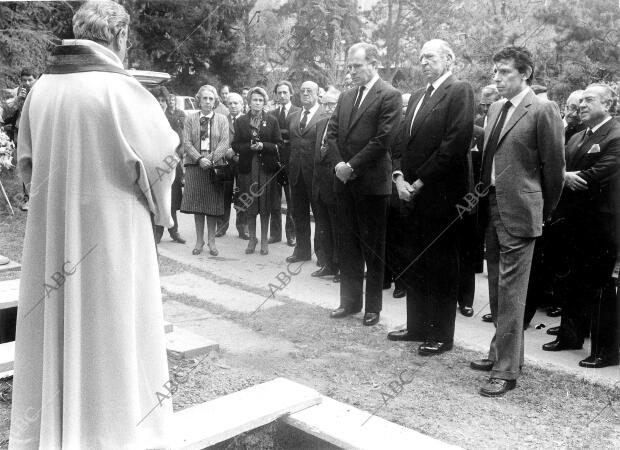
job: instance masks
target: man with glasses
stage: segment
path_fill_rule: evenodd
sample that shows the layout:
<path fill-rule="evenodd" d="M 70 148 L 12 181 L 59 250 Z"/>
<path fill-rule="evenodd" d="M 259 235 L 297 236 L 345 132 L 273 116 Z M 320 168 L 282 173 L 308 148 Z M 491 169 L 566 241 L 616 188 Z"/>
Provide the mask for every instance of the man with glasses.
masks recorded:
<path fill-rule="evenodd" d="M 566 101 L 564 118 L 565 134 L 565 143 L 568 143 L 573 135 L 583 130 L 585 126 L 582 122 L 579 112 L 579 103 L 584 90 L 577 90 L 572 92 Z"/>

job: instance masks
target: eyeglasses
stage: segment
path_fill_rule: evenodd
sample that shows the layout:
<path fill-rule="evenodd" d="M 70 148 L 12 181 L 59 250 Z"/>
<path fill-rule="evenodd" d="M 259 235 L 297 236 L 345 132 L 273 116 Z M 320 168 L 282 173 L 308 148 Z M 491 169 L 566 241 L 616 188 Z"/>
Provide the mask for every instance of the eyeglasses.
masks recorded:
<path fill-rule="evenodd" d="M 575 113 L 579 112 L 579 108 L 577 106 L 573 105 L 566 105 L 565 109 L 567 113 Z"/>
<path fill-rule="evenodd" d="M 128 50 L 133 47 L 133 43 L 132 42 L 129 38 L 128 35 L 128 31 L 126 30 L 121 29 L 116 35 L 117 40 L 121 32 L 125 31 L 126 33 L 126 50 Z"/>

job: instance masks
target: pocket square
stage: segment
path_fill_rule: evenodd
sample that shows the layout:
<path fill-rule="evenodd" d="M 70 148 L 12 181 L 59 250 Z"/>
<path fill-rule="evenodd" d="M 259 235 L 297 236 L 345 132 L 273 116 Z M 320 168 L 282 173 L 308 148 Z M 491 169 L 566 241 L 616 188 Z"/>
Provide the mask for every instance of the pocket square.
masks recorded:
<path fill-rule="evenodd" d="M 600 153 L 601 150 L 599 145 L 598 144 L 594 144 L 588 151 L 587 154 Z"/>

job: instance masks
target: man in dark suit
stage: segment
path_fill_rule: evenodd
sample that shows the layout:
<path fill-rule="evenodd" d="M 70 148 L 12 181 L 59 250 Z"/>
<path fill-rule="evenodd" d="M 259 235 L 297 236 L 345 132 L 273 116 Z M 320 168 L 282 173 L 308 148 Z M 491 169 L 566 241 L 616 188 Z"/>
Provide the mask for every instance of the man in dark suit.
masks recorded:
<path fill-rule="evenodd" d="M 306 81 L 301 85 L 300 92 L 302 109 L 291 113 L 287 121 L 290 144 L 290 156 L 288 164 L 288 176 L 291 195 L 296 235 L 296 245 L 293 254 L 285 259 L 290 263 L 310 260 L 312 255 L 311 238 L 310 209 L 316 214 L 316 206 L 312 200 L 312 188 L 315 148 L 317 129 L 317 122 L 327 114 L 318 102 L 318 85 L 311 81 Z"/>
<path fill-rule="evenodd" d="M 224 195 L 225 209 L 223 217 L 218 220 L 217 227 L 216 237 L 220 237 L 226 234 L 229 224 L 230 219 L 231 205 L 234 200 L 235 189 L 239 192 L 238 165 L 239 156 L 230 148 L 226 155 L 228 162 L 232 168 L 235 180 L 224 183 Z M 242 112 L 244 103 L 242 97 L 237 93 L 227 93 L 227 102 L 230 113 L 228 116 L 229 128 L 229 143 L 232 143 L 234 139 L 234 126 L 237 119 L 244 114 Z M 240 239 L 249 240 L 248 231 L 248 226 L 246 222 L 246 213 L 241 209 L 237 209 L 235 225 Z M 227 86 L 225 84 L 222 89 Z"/>
<path fill-rule="evenodd" d="M 341 92 L 329 88 L 322 98 L 326 114 L 317 122 L 312 189 L 312 198 L 317 211 L 313 210 L 315 222 L 315 250 L 320 268 L 310 275 L 314 277 L 334 276 L 334 282 L 338 281 L 339 265 L 338 247 L 339 243 L 339 231 L 337 222 L 336 195 L 334 191 L 334 184 L 335 176 L 333 168 L 329 163 L 328 153 L 329 149 L 326 140 L 328 122 L 336 107 Z"/>
<path fill-rule="evenodd" d="M 490 371 L 490 377 L 480 390 L 482 396 L 500 396 L 515 387 L 523 361 L 523 324 L 525 303 L 535 239 L 541 235 L 543 222 L 549 219 L 560 197 L 564 176 L 564 141 L 562 121 L 556 104 L 536 96 L 529 86 L 533 77 L 534 65 L 530 52 L 522 47 L 507 47 L 494 55 L 494 80 L 503 99 L 490 106 L 485 134 L 481 183 L 483 198 L 482 204 L 487 221 L 486 240 L 489 292 L 489 300 L 496 331 L 491 343 L 488 358 L 471 362 L 471 367 L 476 370 Z"/>
<path fill-rule="evenodd" d="M 281 79 L 274 88 L 274 93 L 279 106 L 272 113 L 277 119 L 282 134 L 283 146 L 279 149 L 281 162 L 286 166 L 290 155 L 290 138 L 288 134 L 288 120 L 291 114 L 301 109 L 291 103 L 291 98 L 293 94 L 293 88 L 290 82 Z M 279 194 L 274 197 L 273 207 L 270 218 L 270 234 L 269 243 L 281 242 L 282 238 L 282 224 L 281 201 L 282 191 L 284 191 L 287 207 L 285 230 L 288 246 L 295 247 L 295 226 L 293 216 L 293 208 L 289 185 L 279 186 L 277 190 Z"/>
<path fill-rule="evenodd" d="M 614 210 L 614 194 L 611 188 L 617 188 L 616 180 L 620 174 L 620 124 L 612 118 L 610 112 L 613 102 L 613 91 L 608 85 L 594 84 L 585 88 L 580 103 L 580 116 L 587 129 L 572 136 L 566 150 L 567 171 L 565 177 L 565 186 L 555 219 L 565 221 L 568 234 L 564 239 L 564 251 L 568 253 L 571 270 L 568 281 L 567 296 L 557 340 L 543 345 L 543 350 L 550 351 L 582 348 L 586 330 L 592 334 L 591 355 L 578 364 L 583 367 L 598 368 L 618 364 L 618 317 L 614 282 L 611 276 L 616 258 Z"/>
<path fill-rule="evenodd" d="M 456 58 L 449 45 L 443 40 L 432 40 L 424 44 L 420 53 L 420 61 L 428 86 L 414 93 L 411 97 L 400 136 L 394 149 L 393 165 L 394 171 L 393 179 L 403 206 L 410 231 L 410 240 L 402 244 L 408 249 L 409 261 L 402 274 L 407 284 L 407 328 L 388 333 L 389 340 L 423 341 L 418 350 L 421 355 L 437 354 L 451 349 L 453 345 L 459 274 L 456 221 L 460 218 L 456 206 L 468 190 L 469 176 L 468 153 L 472 137 L 474 116 L 474 96 L 472 87 L 466 82 L 456 79 L 450 70 Z"/>
<path fill-rule="evenodd" d="M 350 48 L 348 54 L 348 69 L 357 88 L 349 90 L 341 96 L 333 116 L 328 125 L 327 140 L 336 176 L 335 187 L 341 238 L 341 271 L 340 306 L 331 313 L 331 318 L 340 318 L 361 311 L 363 304 L 364 262 L 367 268 L 364 325 L 371 326 L 379 321 L 382 304 L 382 289 L 384 274 L 385 239 L 388 199 L 391 192 L 391 163 L 389 150 L 397 133 L 401 120 L 401 95 L 397 90 L 379 78 L 377 71 L 379 61 L 378 50 L 373 44 L 357 43 Z"/>

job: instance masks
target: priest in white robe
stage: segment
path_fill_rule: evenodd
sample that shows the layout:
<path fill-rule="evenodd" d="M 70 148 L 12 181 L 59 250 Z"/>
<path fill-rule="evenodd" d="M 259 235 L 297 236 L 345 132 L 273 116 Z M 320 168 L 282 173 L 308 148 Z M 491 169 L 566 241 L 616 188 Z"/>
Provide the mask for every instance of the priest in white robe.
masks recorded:
<path fill-rule="evenodd" d="M 168 375 L 158 263 L 151 222 L 151 213 L 156 225 L 173 226 L 170 214 L 170 188 L 175 174 L 177 137 L 154 97 L 122 68 L 128 43 L 129 16 L 123 7 L 109 0 L 82 4 L 73 19 L 74 40 L 66 41 L 54 51 L 50 65 L 25 100 L 18 139 L 18 166 L 31 195 L 24 247 L 17 325 L 12 411 L 9 447 L 17 449 L 112 449 L 165 448 L 169 446 L 168 422 L 173 409 L 166 386 Z"/>

